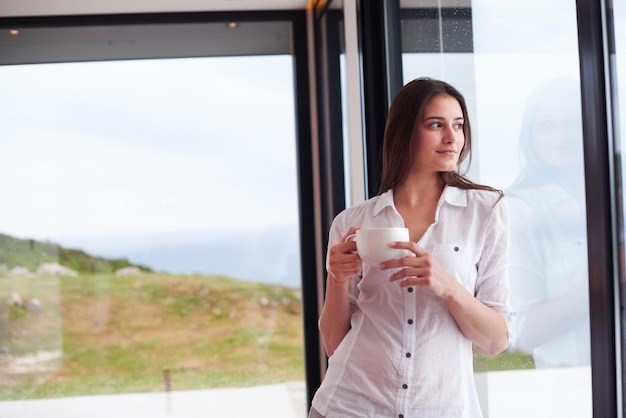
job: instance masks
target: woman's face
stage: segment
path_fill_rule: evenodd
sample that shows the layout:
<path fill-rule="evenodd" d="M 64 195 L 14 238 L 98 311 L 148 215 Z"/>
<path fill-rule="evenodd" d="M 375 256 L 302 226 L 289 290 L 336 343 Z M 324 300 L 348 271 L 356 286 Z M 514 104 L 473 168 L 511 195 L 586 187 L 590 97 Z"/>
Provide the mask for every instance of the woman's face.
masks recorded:
<path fill-rule="evenodd" d="M 557 97 L 555 96 L 544 101 L 537 107 L 531 130 L 535 149 L 538 157 L 551 166 L 559 168 L 569 167 L 582 163 L 582 136 L 581 117 L 579 107 L 579 101 L 563 99 L 563 96 Z"/>
<path fill-rule="evenodd" d="M 423 116 L 417 131 L 418 136 L 416 150 L 416 156 L 414 164 L 414 170 L 433 172 L 445 172 L 455 170 L 460 153 L 463 148 L 465 141 L 463 129 L 464 121 L 463 113 L 459 102 L 453 97 L 446 95 L 439 95 L 432 98 L 424 108 Z"/>

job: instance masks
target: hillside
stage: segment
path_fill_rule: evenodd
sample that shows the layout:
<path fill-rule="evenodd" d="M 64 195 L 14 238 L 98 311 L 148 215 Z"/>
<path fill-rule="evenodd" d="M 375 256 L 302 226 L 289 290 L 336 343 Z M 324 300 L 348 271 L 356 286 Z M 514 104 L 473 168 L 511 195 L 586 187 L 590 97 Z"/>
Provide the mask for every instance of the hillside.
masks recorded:
<path fill-rule="evenodd" d="M 55 243 L 38 241 L 30 239 L 21 239 L 0 233 L 0 264 L 7 271 L 21 265 L 31 271 L 35 271 L 41 265 L 45 263 L 56 263 L 81 273 L 100 273 L 113 272 L 123 267 L 135 266 L 144 271 L 152 270 L 146 266 L 133 264 L 126 259 L 109 259 L 92 256 L 81 250 L 65 248 Z"/>
<path fill-rule="evenodd" d="M 0 399 L 41 398 L 73 395 L 161 391 L 165 389 L 164 376 L 168 370 L 172 390 L 265 384 L 304 379 L 301 297 L 299 289 L 237 280 L 219 276 L 177 276 L 153 273 L 142 273 L 132 276 L 118 276 L 114 274 L 82 274 L 77 277 L 56 277 L 0 278 L 0 299 L 5 300 L 13 293 L 19 293 L 24 305 L 10 304 L 8 329 L 0 338 L 5 354 L 0 356 L 1 383 Z M 37 299 L 36 309 L 27 302 Z"/>

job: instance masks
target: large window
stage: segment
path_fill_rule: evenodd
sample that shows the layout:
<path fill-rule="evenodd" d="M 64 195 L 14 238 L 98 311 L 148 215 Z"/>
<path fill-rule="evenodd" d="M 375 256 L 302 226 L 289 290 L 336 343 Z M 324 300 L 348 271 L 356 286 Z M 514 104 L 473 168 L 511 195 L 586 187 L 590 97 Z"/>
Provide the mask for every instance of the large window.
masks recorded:
<path fill-rule="evenodd" d="M 82 38 L 91 48 L 70 47 L 63 57 L 71 62 L 8 65 L 0 67 L 2 153 L 0 157 L 0 187 L 7 198 L 0 205 L 0 362 L 2 385 L 0 408 L 12 417 L 33 417 L 52 409 L 67 417 L 83 417 L 85 394 L 90 409 L 121 417 L 139 409 L 145 416 L 196 416 L 199 409 L 212 415 L 245 416 L 267 412 L 268 416 L 304 416 L 306 407 L 302 315 L 298 166 L 294 66 L 294 58 L 283 44 L 289 44 L 290 25 L 284 22 L 265 23 L 279 45 L 263 46 L 262 24 L 249 23 L 257 42 L 245 54 L 198 51 L 209 47 L 217 32 L 245 27 L 244 22 L 197 25 L 161 25 L 156 39 L 126 27 L 119 31 L 87 27 L 92 36 Z M 58 31 L 21 29 L 13 35 L 16 46 L 3 45 L 23 61 L 19 37 L 44 36 L 41 40 L 59 37 Z M 190 57 L 170 44 L 187 46 Z M 184 32 L 195 35 L 185 45 Z M 63 42 L 49 47 L 64 51 Z M 31 61 L 46 61 L 45 53 Z M 141 60 L 131 59 L 134 48 Z M 245 44 L 240 32 L 239 49 Z M 162 44 L 168 32 L 173 38 Z M 124 60 L 113 59 L 122 52 Z"/>
<path fill-rule="evenodd" d="M 516 334 L 508 351 L 494 358 L 488 358 L 475 349 L 475 371 L 484 414 L 490 417 L 589 417 L 592 411 L 585 194 L 576 11 L 575 1 L 507 3 L 485 0 L 468 2 L 440 2 L 440 7 L 432 7 L 430 2 L 411 1 L 403 10 L 403 71 L 405 82 L 420 76 L 440 77 L 458 87 L 466 95 L 472 119 L 474 159 L 469 173 L 472 179 L 504 189 L 511 211 L 511 271 L 512 297 Z"/>

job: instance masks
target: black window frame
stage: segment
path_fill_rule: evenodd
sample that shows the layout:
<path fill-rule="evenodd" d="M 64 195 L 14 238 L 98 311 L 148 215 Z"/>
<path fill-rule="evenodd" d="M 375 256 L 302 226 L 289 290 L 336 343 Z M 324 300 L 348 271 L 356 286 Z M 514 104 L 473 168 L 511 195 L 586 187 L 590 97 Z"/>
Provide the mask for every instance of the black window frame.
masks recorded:
<path fill-rule="evenodd" d="M 622 415 L 622 371 L 620 367 L 621 343 L 616 334 L 622 327 L 620 309 L 624 302 L 619 291 L 619 248 L 618 244 L 620 208 L 617 198 L 618 175 L 616 169 L 618 165 L 611 123 L 611 98 L 608 94 L 611 78 L 606 63 L 614 49 L 614 36 L 606 10 L 611 10 L 611 1 L 576 0 L 577 10 L 584 153 L 587 219 L 591 348 L 593 417 L 616 417 Z"/>

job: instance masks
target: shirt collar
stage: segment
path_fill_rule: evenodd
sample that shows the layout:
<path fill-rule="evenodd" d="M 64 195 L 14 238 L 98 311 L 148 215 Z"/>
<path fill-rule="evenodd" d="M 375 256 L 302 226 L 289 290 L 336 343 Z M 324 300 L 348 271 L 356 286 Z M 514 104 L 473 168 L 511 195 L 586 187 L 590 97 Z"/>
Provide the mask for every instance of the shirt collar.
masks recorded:
<path fill-rule="evenodd" d="M 385 207 L 391 207 L 395 209 L 395 206 L 393 200 L 393 189 L 389 189 L 388 191 L 378 196 L 378 198 L 374 208 L 374 216 L 378 215 Z"/>
<path fill-rule="evenodd" d="M 454 206 L 465 207 L 467 206 L 467 191 L 456 187 L 446 185 L 442 194 L 442 200 Z M 395 209 L 393 198 L 393 190 L 389 189 L 388 191 L 380 195 L 379 196 L 374 209 L 374 216 L 378 215 L 385 207 L 391 207 Z"/>
<path fill-rule="evenodd" d="M 443 197 L 446 202 L 452 205 L 462 207 L 467 207 L 467 190 L 451 186 L 445 186 L 443 193 Z"/>

